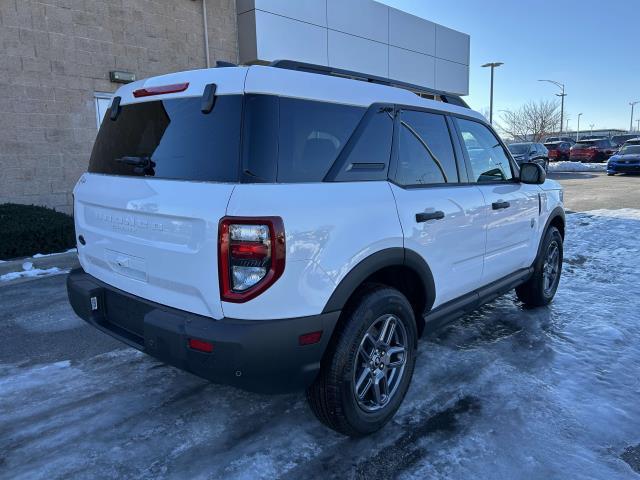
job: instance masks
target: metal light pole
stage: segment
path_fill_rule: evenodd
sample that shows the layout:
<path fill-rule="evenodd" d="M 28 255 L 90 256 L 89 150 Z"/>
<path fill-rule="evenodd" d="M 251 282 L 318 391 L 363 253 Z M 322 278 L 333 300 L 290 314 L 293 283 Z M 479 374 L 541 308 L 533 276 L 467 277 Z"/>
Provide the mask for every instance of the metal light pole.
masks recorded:
<path fill-rule="evenodd" d="M 567 95 L 565 92 L 565 85 L 559 82 L 552 80 L 538 80 L 541 82 L 546 82 L 551 83 L 561 88 L 562 93 L 561 94 L 557 94 L 555 95 L 561 97 L 561 111 L 560 130 L 560 134 L 564 133 L 563 132 L 564 114 L 564 99 Z"/>
<path fill-rule="evenodd" d="M 640 132 L 640 119 L 636 120 L 637 123 L 638 124 L 637 131 L 638 132 Z"/>
<path fill-rule="evenodd" d="M 590 124 L 591 132 L 591 136 L 593 136 L 593 130 L 595 126 L 595 124 Z"/>
<path fill-rule="evenodd" d="M 584 113 L 579 113 L 578 116 L 577 125 L 576 142 L 580 141 L 579 140 L 580 128 L 580 118 L 583 114 Z"/>
<path fill-rule="evenodd" d="M 494 69 L 501 66 L 505 64 L 501 62 L 493 62 L 482 65 L 483 68 L 491 68 L 491 75 L 490 98 L 490 123 L 493 124 L 493 116 L 494 94 Z"/>
<path fill-rule="evenodd" d="M 636 105 L 640 103 L 640 101 L 636 101 L 634 102 L 630 102 L 629 104 L 631 107 L 631 117 L 630 130 L 628 131 L 632 132 L 633 130 L 634 109 L 635 105 Z"/>

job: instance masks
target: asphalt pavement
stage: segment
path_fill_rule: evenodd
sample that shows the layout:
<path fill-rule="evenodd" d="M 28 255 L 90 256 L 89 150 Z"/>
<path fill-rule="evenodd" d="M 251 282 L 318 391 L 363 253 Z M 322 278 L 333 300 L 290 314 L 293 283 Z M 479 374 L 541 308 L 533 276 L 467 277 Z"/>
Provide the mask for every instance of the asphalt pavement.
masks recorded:
<path fill-rule="evenodd" d="M 559 181 L 565 190 L 565 208 L 572 211 L 584 211 L 600 209 L 640 208 L 640 175 L 622 175 L 608 176 L 603 172 L 577 172 L 565 173 L 555 172 L 547 174 L 549 178 Z"/>

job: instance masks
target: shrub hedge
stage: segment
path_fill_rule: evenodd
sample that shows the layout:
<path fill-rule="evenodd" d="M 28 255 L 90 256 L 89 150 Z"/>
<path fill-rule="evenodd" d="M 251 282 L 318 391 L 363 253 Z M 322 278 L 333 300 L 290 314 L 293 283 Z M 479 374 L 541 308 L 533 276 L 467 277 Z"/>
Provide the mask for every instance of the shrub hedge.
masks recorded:
<path fill-rule="evenodd" d="M 45 207 L 13 204 L 0 204 L 0 259 L 3 260 L 31 256 L 38 253 L 46 254 L 60 252 L 76 247 L 73 218 L 66 214 Z"/>

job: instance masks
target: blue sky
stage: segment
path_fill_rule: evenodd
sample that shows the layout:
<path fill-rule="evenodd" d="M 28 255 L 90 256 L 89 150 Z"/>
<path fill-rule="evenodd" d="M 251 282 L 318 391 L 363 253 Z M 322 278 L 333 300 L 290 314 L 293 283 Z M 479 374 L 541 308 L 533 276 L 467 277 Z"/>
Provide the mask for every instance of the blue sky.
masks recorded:
<path fill-rule="evenodd" d="M 577 114 L 582 112 L 581 129 L 586 129 L 592 122 L 598 128 L 615 128 L 628 129 L 630 121 L 630 101 L 640 100 L 640 0 L 455 0 L 378 0 L 387 4 L 471 35 L 471 49 L 470 94 L 467 100 L 474 109 L 481 110 L 489 107 L 489 69 L 480 68 L 482 64 L 492 61 L 503 61 L 505 65 L 496 70 L 495 104 L 494 116 L 500 117 L 496 110 L 516 108 L 527 101 L 553 98 L 558 89 L 550 84 L 536 82 L 542 78 L 552 79 L 566 84 L 566 111 L 570 117 L 569 128 L 576 129 Z M 636 105 L 636 118 L 640 118 L 640 105 Z"/>

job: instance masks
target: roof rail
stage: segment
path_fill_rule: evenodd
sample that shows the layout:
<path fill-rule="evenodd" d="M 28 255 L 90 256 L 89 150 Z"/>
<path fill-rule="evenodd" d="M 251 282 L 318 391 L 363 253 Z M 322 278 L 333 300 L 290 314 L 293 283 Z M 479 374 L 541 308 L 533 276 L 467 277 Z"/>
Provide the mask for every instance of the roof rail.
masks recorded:
<path fill-rule="evenodd" d="M 470 108 L 466 102 L 459 96 L 442 91 L 391 79 L 353 71 L 325 66 L 306 63 L 289 60 L 276 60 L 269 65 L 272 67 L 305 72 L 352 79 L 400 88 L 410 91 L 420 96 L 426 95 L 440 98 L 443 102 L 458 106 L 465 108 Z"/>

